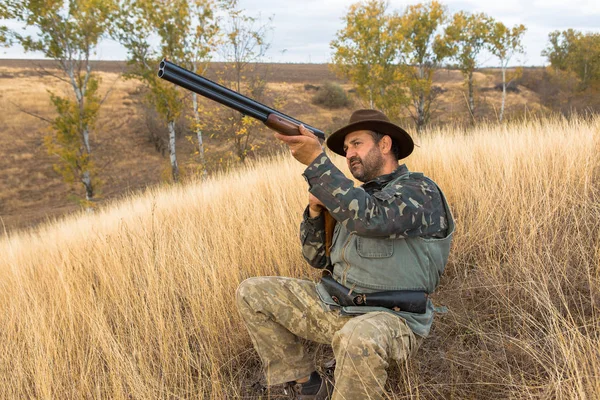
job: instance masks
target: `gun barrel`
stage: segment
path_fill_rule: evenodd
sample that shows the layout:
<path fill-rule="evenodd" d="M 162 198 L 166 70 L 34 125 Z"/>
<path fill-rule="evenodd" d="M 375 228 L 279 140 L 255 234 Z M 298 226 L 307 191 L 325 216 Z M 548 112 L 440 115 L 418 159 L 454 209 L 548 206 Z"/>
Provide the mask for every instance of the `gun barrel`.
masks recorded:
<path fill-rule="evenodd" d="M 287 120 L 297 125 L 303 124 L 307 128 L 314 132 L 316 136 L 325 139 L 325 135 L 321 130 L 317 129 L 265 105 L 240 94 L 208 79 L 183 68 L 165 59 L 160 62 L 158 74 L 159 77 L 217 102 L 261 121 L 269 126 L 268 120 L 270 115 L 274 115 Z"/>
<path fill-rule="evenodd" d="M 246 104 L 226 96 L 220 91 L 216 91 L 213 85 L 217 84 L 167 61 L 162 61 L 159 68 L 158 76 L 161 78 L 171 82 L 226 106 L 234 109 L 244 114 L 265 122 L 269 115 L 263 110 L 257 110 L 256 107 L 250 107 Z"/>

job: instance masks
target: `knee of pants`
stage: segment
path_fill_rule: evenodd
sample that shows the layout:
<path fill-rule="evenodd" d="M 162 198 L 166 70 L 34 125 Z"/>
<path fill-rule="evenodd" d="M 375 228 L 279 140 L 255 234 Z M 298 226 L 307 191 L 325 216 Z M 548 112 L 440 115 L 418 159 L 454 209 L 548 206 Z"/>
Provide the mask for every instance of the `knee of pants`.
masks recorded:
<path fill-rule="evenodd" d="M 266 304 L 265 301 L 270 298 L 277 295 L 279 288 L 277 277 L 252 277 L 246 279 L 240 283 L 236 291 L 236 302 L 239 309 L 250 308 L 255 311 L 259 311 L 255 308 L 261 308 Z"/>
<path fill-rule="evenodd" d="M 368 320 L 362 320 L 358 318 L 352 318 L 342 329 L 335 333 L 333 340 L 333 346 L 336 352 L 342 351 L 351 355 L 364 356 L 368 356 L 373 350 L 379 354 L 384 350 L 389 339 L 381 330 L 377 325 Z"/>
<path fill-rule="evenodd" d="M 241 282 L 236 290 L 236 301 L 239 308 L 245 306 L 249 306 L 245 299 L 250 295 L 255 293 L 261 291 L 260 285 L 261 281 L 259 277 L 252 277 L 248 278 Z"/>

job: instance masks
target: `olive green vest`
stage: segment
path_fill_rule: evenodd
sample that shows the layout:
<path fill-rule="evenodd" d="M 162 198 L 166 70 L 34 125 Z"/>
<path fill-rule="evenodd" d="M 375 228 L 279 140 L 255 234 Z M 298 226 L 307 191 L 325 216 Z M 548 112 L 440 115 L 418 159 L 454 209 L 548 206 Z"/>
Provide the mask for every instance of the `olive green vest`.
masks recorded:
<path fill-rule="evenodd" d="M 366 237 L 351 233 L 341 224 L 336 224 L 330 256 L 333 267 L 333 276 L 338 282 L 359 292 L 365 293 L 388 290 L 421 290 L 432 294 L 438 285 L 447 262 L 455 225 L 450 209 L 444 195 L 440 190 L 441 197 L 445 208 L 448 225 L 447 235 L 442 238 L 434 238 L 412 237 L 399 239 Z M 395 313 L 405 319 L 413 332 L 423 337 L 428 335 L 434 315 L 434 307 L 429 299 L 426 314 L 416 314 L 404 312 L 396 312 L 380 307 L 344 307 L 343 312 L 349 314 L 361 314 L 371 311 L 387 311 Z M 335 305 L 323 291 L 323 287 L 317 287 L 321 299 L 330 305 Z M 406 179 L 416 173 L 407 173 L 393 180 Z"/>

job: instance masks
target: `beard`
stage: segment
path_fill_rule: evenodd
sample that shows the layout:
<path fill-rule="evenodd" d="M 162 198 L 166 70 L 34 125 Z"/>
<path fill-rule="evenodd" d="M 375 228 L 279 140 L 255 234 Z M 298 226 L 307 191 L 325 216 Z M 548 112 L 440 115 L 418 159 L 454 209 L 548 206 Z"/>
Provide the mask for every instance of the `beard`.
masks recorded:
<path fill-rule="evenodd" d="M 379 176 L 383 168 L 385 161 L 381 152 L 377 146 L 373 146 L 366 155 L 362 159 L 358 156 L 354 156 L 348 160 L 348 165 L 351 173 L 356 179 L 364 183 L 369 181 Z"/>

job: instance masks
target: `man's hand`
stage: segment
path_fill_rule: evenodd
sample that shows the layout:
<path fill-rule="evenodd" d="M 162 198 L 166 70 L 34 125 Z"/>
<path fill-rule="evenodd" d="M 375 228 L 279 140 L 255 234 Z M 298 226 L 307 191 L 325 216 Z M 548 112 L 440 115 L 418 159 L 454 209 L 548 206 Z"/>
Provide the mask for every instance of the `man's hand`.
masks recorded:
<path fill-rule="evenodd" d="M 325 208 L 322 202 L 312 194 L 310 192 L 309 194 L 309 215 L 311 218 L 315 218 L 319 216 L 324 208 Z"/>
<path fill-rule="evenodd" d="M 299 129 L 301 136 L 288 136 L 277 133 L 273 135 L 278 139 L 287 144 L 291 151 L 292 156 L 305 165 L 310 165 L 323 151 L 317 137 L 309 130 L 300 124 Z"/>

